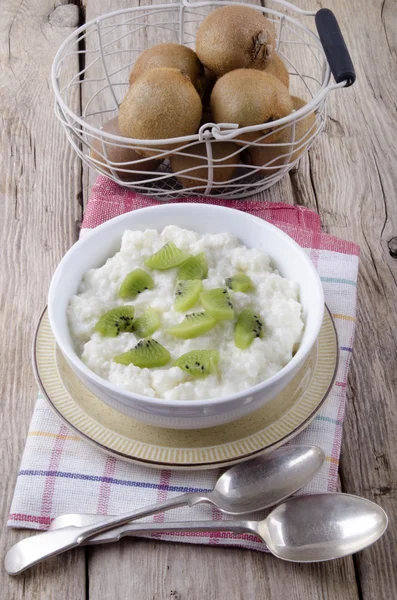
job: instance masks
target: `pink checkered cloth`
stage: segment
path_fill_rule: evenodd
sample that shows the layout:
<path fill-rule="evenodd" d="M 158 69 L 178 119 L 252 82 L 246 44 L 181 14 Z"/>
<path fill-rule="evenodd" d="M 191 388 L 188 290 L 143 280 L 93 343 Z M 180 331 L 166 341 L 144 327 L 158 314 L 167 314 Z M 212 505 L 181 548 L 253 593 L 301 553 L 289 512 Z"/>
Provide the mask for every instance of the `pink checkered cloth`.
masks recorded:
<path fill-rule="evenodd" d="M 103 454 L 82 440 L 61 423 L 40 395 L 34 412 L 17 481 L 8 522 L 8 526 L 38 529 L 47 529 L 53 519 L 60 514 L 79 512 L 103 514 L 117 514 L 140 507 L 189 491 L 211 490 L 219 474 L 218 470 L 184 472 L 143 468 Z M 325 404 L 313 422 L 295 439 L 294 443 L 315 444 L 323 448 L 327 459 L 320 473 L 302 492 L 310 493 L 336 490 L 348 369 L 352 348 L 355 324 L 356 293 L 359 247 L 322 232 L 318 215 L 304 207 L 262 202 L 205 200 L 209 203 L 226 206 L 251 213 L 277 225 L 306 249 L 317 269 L 323 283 L 326 302 L 333 315 L 338 333 L 340 348 L 340 361 L 335 383 Z M 118 185 L 101 175 L 94 186 L 86 211 L 81 234 L 120 214 L 158 203 Z M 236 546 L 264 551 L 266 546 L 254 536 L 245 534 L 236 536 L 228 533 L 173 533 L 154 537 L 174 541 L 217 545 Z M 165 522 L 176 520 L 225 520 L 229 518 L 213 507 L 202 505 L 192 508 L 184 508 L 151 517 L 149 521 Z M 195 198 L 187 198 L 183 202 L 194 202 Z"/>

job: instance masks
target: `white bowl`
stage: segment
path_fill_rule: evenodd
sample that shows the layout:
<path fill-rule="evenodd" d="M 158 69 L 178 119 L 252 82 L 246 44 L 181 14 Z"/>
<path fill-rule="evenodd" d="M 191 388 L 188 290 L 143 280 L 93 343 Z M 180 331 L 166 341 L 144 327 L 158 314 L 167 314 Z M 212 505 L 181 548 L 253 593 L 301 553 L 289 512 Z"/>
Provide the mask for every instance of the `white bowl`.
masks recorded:
<path fill-rule="evenodd" d="M 316 340 L 322 323 L 324 307 L 323 291 L 319 277 L 312 263 L 303 250 L 287 235 L 276 227 L 256 217 L 240 211 L 213 205 L 186 204 L 164 204 L 127 213 L 106 222 L 85 236 L 70 249 L 57 267 L 50 286 L 48 304 L 50 323 L 59 348 L 74 372 L 90 390 L 106 403 L 131 417 L 156 426 L 183 429 L 205 428 L 233 421 L 248 414 L 268 402 L 286 387 L 302 365 Z M 202 234 L 227 232 L 236 236 L 248 247 L 257 248 L 270 256 L 273 266 L 285 277 L 295 281 L 299 284 L 305 327 L 300 347 L 290 362 L 276 374 L 255 386 L 230 396 L 204 400 L 183 401 L 159 399 L 141 395 L 118 388 L 94 373 L 83 363 L 74 350 L 67 319 L 67 309 L 70 297 L 76 293 L 81 280 L 86 271 L 100 266 L 119 250 L 122 235 L 126 229 L 143 230 L 149 228 L 161 230 L 171 224 L 193 230 Z"/>

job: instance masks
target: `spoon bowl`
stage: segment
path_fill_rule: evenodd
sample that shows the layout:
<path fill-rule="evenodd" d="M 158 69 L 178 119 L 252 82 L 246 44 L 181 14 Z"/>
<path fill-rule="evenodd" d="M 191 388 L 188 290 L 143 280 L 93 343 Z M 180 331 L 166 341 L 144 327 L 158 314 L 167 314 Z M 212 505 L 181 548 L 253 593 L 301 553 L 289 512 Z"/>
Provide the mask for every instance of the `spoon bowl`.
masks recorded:
<path fill-rule="evenodd" d="M 366 499 L 346 494 L 329 493 L 296 497 L 276 507 L 265 520 L 258 523 L 257 530 L 266 543 L 270 551 L 280 559 L 295 562 L 319 562 L 343 557 L 362 550 L 380 538 L 387 528 L 388 517 L 381 507 Z"/>
<path fill-rule="evenodd" d="M 253 459 L 246 463 L 240 463 L 229 469 L 218 479 L 213 490 L 207 494 L 207 499 L 223 512 L 230 515 L 248 514 L 273 505 L 284 500 L 312 480 L 323 464 L 325 457 L 324 452 L 316 446 L 285 446 L 270 454 L 266 454 Z"/>

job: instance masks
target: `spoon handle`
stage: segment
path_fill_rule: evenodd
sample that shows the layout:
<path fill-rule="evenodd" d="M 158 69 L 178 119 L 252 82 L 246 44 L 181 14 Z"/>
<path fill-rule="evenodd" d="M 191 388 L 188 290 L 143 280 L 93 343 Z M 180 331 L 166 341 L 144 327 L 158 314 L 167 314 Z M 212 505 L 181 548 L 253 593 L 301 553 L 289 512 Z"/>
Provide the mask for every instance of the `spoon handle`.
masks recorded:
<path fill-rule="evenodd" d="M 25 538 L 14 545 L 8 551 L 4 560 L 5 570 L 11 575 L 15 575 L 36 564 L 52 556 L 56 555 L 81 544 L 96 533 L 100 533 L 117 526 L 127 523 L 131 520 L 146 517 L 158 512 L 165 511 L 184 505 L 190 505 L 206 501 L 206 493 L 193 492 L 184 494 L 178 496 L 123 515 L 107 517 L 103 516 L 95 523 L 90 522 L 82 527 L 71 526 L 49 531 Z"/>
<path fill-rule="evenodd" d="M 169 533 L 176 532 L 220 532 L 218 531 L 231 532 L 236 534 L 243 533 L 252 533 L 259 536 L 257 529 L 257 521 L 236 521 L 203 521 L 181 522 L 157 523 L 128 523 L 127 525 L 111 530 L 90 538 L 84 542 L 84 545 L 92 545 L 104 542 L 115 542 L 127 535 L 138 535 L 140 534 L 165 532 Z"/>
<path fill-rule="evenodd" d="M 123 526 L 117 527 L 89 538 L 84 541 L 82 545 L 95 545 L 103 543 L 111 543 L 118 542 L 122 537 L 150 533 L 169 532 L 208 532 L 225 531 L 235 533 L 252 533 L 259 535 L 257 531 L 257 521 L 234 521 L 204 521 L 157 523 L 128 523 Z"/>

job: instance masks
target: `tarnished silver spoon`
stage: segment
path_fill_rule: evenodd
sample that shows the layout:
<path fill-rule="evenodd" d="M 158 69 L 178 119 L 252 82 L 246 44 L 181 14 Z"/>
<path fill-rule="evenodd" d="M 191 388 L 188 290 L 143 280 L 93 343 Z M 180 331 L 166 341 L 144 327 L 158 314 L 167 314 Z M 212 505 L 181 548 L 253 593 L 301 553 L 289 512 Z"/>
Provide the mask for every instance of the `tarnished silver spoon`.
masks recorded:
<path fill-rule="evenodd" d="M 106 541 L 116 541 L 127 535 L 166 532 L 207 532 L 226 531 L 236 533 L 253 533 L 263 540 L 271 553 L 283 560 L 294 562 L 319 562 L 343 557 L 362 550 L 379 539 L 386 530 L 388 522 L 387 516 L 383 509 L 374 503 L 361 497 L 339 493 L 326 493 L 291 498 L 274 509 L 267 518 L 261 521 L 239 521 L 163 523 L 129 523 L 120 529 L 118 536 L 114 535 L 117 530 L 108 531 L 87 540 L 87 544 L 94 544 Z M 101 536 L 110 536 L 103 540 Z"/>
<path fill-rule="evenodd" d="M 47 558 L 84 543 L 90 538 L 111 529 L 116 538 L 119 532 L 113 529 L 130 521 L 184 505 L 192 506 L 204 502 L 215 505 L 222 512 L 233 515 L 247 514 L 274 505 L 293 494 L 312 479 L 322 466 L 325 457 L 323 451 L 315 446 L 287 446 L 245 462 L 235 465 L 220 476 L 213 490 L 206 492 L 197 492 L 187 493 L 141 509 L 121 515 L 108 517 L 93 515 L 75 514 L 58 517 L 49 531 L 21 540 L 8 551 L 5 558 L 5 569 L 11 574 L 16 574 Z"/>
<path fill-rule="evenodd" d="M 293 562 L 318 562 L 347 556 L 365 548 L 379 539 L 387 528 L 388 521 L 386 513 L 377 505 L 367 499 L 345 494 L 330 493 L 296 497 L 286 501 L 273 510 L 266 519 L 259 521 L 238 521 L 162 523 L 129 523 L 117 538 L 127 535 L 160 532 L 209 532 L 226 531 L 236 533 L 253 533 L 265 542 L 270 552 L 281 559 Z M 14 576 L 35 563 L 28 560 L 30 553 L 15 551 L 16 545 L 7 554 L 5 560 L 6 571 Z M 76 539 L 76 528 L 72 526 L 45 533 L 54 535 L 57 542 L 59 538 L 72 541 Z M 33 540 L 40 536 L 33 536 L 28 540 Z M 34 548 L 30 547 L 29 551 L 34 553 Z"/>

